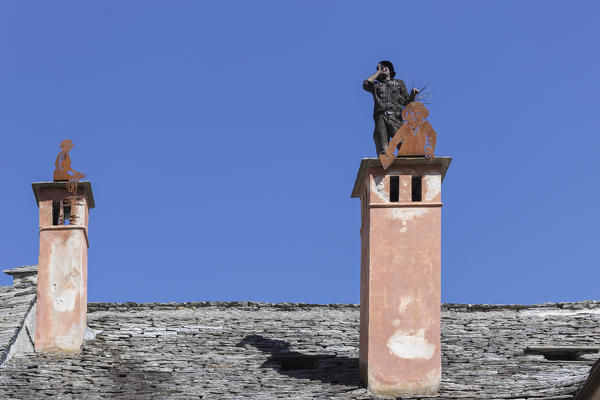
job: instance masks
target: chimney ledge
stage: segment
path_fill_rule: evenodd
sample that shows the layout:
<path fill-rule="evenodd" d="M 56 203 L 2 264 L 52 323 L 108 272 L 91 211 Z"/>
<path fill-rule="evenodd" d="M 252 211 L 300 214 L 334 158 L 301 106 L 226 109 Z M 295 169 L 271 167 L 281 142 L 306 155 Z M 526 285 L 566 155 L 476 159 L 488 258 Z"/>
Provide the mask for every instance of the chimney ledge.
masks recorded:
<path fill-rule="evenodd" d="M 415 208 L 427 208 L 442 207 L 443 203 L 439 202 L 407 202 L 403 203 L 397 202 L 392 202 L 390 203 L 369 203 L 369 208 L 408 208 L 406 207 Z"/>

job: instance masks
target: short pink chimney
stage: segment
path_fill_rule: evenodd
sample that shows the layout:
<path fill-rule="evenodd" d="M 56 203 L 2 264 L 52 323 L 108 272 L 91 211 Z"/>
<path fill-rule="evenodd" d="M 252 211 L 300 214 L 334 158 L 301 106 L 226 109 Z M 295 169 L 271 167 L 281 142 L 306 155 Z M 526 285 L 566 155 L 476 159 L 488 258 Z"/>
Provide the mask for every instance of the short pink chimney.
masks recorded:
<path fill-rule="evenodd" d="M 384 170 L 379 159 L 362 159 L 352 196 L 361 198 L 361 275 L 359 364 L 361 377 L 373 394 L 395 396 L 436 394 L 441 380 L 440 308 L 441 304 L 441 184 L 452 158 L 403 157 L 395 159 L 388 169 Z"/>
<path fill-rule="evenodd" d="M 75 200 L 67 188 L 67 182 L 39 182 L 32 184 L 39 210 L 40 250 L 39 254 L 36 319 L 35 350 L 44 352 L 73 353 L 79 352 L 83 343 L 86 324 L 87 294 L 87 250 L 89 246 L 88 235 L 88 210 L 95 207 L 90 182 L 79 182 Z"/>

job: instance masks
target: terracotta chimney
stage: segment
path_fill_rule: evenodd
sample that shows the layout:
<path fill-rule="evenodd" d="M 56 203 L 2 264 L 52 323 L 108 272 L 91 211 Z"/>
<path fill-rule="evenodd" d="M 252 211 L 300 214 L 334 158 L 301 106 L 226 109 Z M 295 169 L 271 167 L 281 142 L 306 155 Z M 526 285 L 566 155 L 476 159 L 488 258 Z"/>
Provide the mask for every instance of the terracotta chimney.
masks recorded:
<path fill-rule="evenodd" d="M 87 250 L 89 246 L 88 237 L 88 210 L 95 207 L 90 182 L 79 182 L 76 202 L 68 191 L 66 182 L 39 182 L 32 185 L 39 209 L 40 243 L 38 274 L 35 351 L 73 353 L 79 352 L 83 341 L 86 324 L 87 294 Z"/>
<path fill-rule="evenodd" d="M 441 183 L 452 158 L 437 158 L 430 160 L 423 157 L 396 158 L 386 171 L 378 159 L 362 159 L 352 197 L 360 197 L 362 217 L 361 230 L 361 287 L 360 310 L 360 343 L 359 360 L 361 377 L 373 394 L 397 396 L 411 394 L 433 394 L 437 392 L 441 379 L 440 321 L 441 292 L 440 287 L 441 259 Z"/>

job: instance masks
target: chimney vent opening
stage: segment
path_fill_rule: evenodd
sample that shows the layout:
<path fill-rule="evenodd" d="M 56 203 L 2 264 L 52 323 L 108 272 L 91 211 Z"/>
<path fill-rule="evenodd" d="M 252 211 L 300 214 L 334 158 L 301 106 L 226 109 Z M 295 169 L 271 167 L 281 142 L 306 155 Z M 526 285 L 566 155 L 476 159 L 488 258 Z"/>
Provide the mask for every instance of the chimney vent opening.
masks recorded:
<path fill-rule="evenodd" d="M 59 225 L 60 217 L 61 206 L 60 201 L 56 200 L 55 199 L 52 203 L 52 225 Z"/>
<path fill-rule="evenodd" d="M 399 183 L 399 176 L 390 176 L 390 202 L 399 202 L 399 188 L 400 190 Z"/>
<path fill-rule="evenodd" d="M 412 176 L 412 189 L 411 194 L 413 203 L 414 202 L 421 202 L 422 200 L 422 177 L 420 176 Z"/>
<path fill-rule="evenodd" d="M 69 225 L 72 219 L 71 216 L 71 208 L 70 203 L 66 200 L 54 200 L 52 203 L 52 225 Z"/>
<path fill-rule="evenodd" d="M 64 222 L 64 225 L 69 225 L 71 221 L 71 206 L 67 204 L 63 203 Z"/>

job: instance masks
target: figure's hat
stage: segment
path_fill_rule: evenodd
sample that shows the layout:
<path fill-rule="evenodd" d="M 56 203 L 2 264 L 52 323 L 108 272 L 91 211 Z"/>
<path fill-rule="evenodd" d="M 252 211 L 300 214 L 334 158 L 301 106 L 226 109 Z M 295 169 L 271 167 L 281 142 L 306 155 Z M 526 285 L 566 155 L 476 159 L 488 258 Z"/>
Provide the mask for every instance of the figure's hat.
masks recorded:
<path fill-rule="evenodd" d="M 66 139 L 62 141 L 60 145 L 60 148 L 63 149 L 66 147 L 74 147 L 74 143 L 69 139 Z"/>

